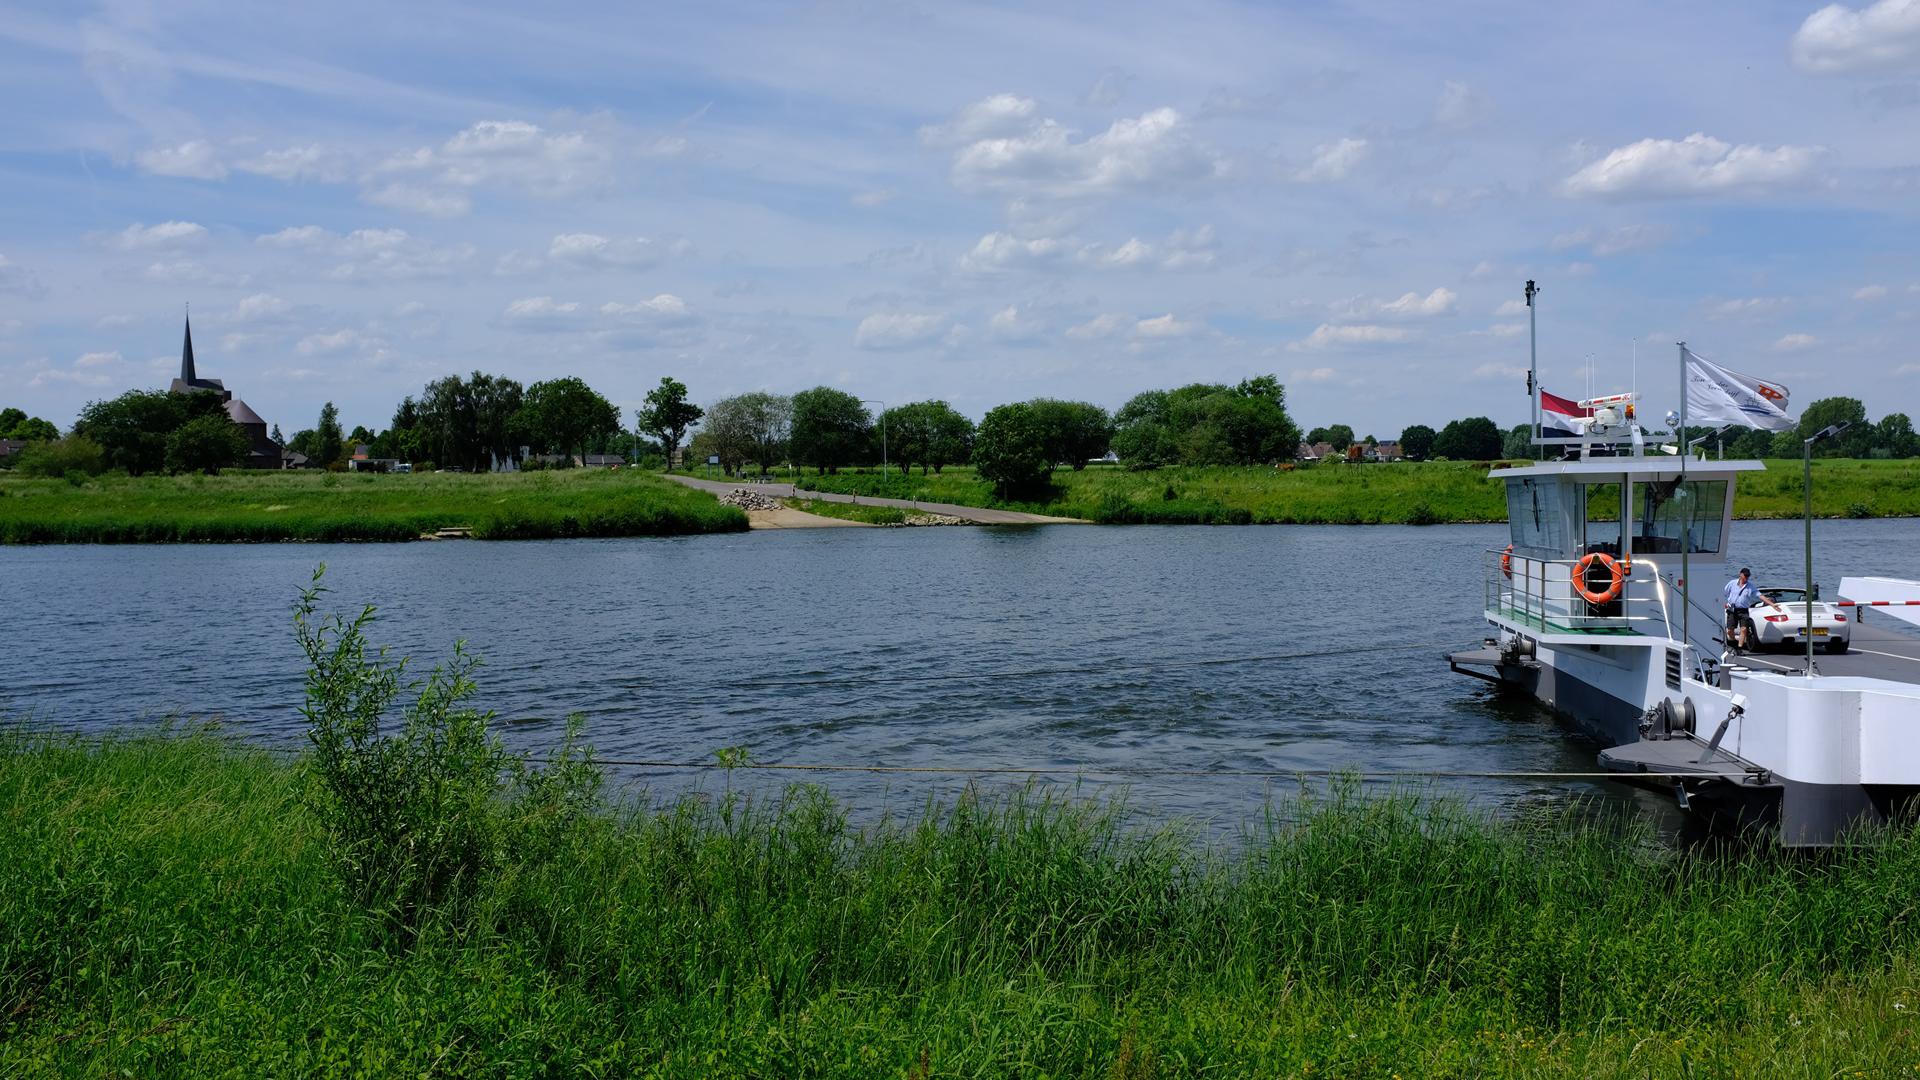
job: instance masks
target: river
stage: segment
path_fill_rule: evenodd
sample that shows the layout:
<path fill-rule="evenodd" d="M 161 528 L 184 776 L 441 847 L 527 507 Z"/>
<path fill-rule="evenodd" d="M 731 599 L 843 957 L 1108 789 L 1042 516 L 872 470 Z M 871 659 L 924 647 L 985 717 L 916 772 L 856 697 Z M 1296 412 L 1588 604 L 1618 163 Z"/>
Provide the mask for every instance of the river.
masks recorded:
<path fill-rule="evenodd" d="M 290 607 L 317 563 L 327 563 L 331 610 L 379 605 L 373 639 L 429 665 L 461 638 L 484 659 L 478 703 L 497 711 L 510 744 L 536 752 L 554 744 L 569 713 L 585 716 L 587 738 L 607 759 L 697 762 L 739 745 L 757 761 L 985 769 L 1041 766 L 1088 792 L 1125 791 L 1149 811 L 1227 825 L 1257 812 L 1269 791 L 1293 792 L 1294 781 L 1255 777 L 1138 775 L 1139 769 L 1229 773 L 1340 769 L 1451 772 L 1580 772 L 1594 768 L 1593 749 L 1566 737 L 1540 710 L 1449 672 L 1442 653 L 1481 640 L 1481 552 L 1505 543 L 1505 526 L 1057 527 L 787 530 L 679 539 L 377 545 L 57 547 L 0 548 L 0 718 L 86 731 L 160 723 L 171 716 L 220 717 L 230 734 L 298 746 L 303 664 L 292 633 Z M 1842 572 L 1920 576 L 1920 521 L 1818 522 L 1817 575 L 1831 591 Z M 816 780 L 858 808 L 911 809 L 968 781 L 959 773 L 737 773 L 733 784 Z M 1504 812 L 1576 798 L 1664 805 L 1609 781 L 1429 780 L 1437 789 Z M 1802 555 L 1798 521 L 1735 523 L 1733 560 L 1754 566 L 1762 583 L 1798 581 Z M 723 782 L 705 773 L 615 766 L 619 778 L 667 794 Z M 987 786 L 1025 782 L 1020 776 L 985 774 Z"/>

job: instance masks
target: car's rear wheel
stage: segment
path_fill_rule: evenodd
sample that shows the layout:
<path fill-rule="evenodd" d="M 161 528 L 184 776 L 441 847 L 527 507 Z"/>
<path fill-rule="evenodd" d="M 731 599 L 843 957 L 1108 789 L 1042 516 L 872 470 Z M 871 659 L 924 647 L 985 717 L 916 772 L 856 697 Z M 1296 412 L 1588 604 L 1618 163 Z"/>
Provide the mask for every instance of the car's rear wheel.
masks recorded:
<path fill-rule="evenodd" d="M 1842 654 L 1847 652 L 1849 644 L 1848 640 L 1843 638 L 1832 638 L 1827 642 L 1826 651 L 1831 654 Z"/>

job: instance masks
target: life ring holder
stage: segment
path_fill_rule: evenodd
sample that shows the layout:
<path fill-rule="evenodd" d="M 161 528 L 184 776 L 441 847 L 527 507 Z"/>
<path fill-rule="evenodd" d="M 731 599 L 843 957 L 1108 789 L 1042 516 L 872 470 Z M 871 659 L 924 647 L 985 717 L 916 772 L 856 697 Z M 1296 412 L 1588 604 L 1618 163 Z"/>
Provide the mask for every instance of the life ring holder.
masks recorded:
<path fill-rule="evenodd" d="M 1590 552 L 1578 559 L 1573 566 L 1571 579 L 1574 590 L 1590 604 L 1599 605 L 1610 603 L 1619 598 L 1623 592 L 1629 565 L 1603 552 Z M 1599 590 L 1590 589 L 1587 585 L 1587 573 L 1596 562 L 1608 572 L 1610 579 L 1606 588 Z"/>

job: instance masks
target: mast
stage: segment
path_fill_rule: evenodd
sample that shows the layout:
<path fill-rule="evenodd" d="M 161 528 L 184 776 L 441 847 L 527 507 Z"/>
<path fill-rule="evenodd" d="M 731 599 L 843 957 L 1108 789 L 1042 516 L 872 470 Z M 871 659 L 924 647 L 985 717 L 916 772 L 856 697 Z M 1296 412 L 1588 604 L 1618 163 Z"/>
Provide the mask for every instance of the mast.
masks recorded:
<path fill-rule="evenodd" d="M 1680 375 L 1680 399 L 1678 433 L 1677 438 L 1681 455 L 1680 481 L 1677 495 L 1683 502 L 1681 543 L 1682 547 L 1681 575 L 1679 585 L 1683 603 L 1683 650 L 1690 654 L 1692 650 L 1690 631 L 1690 588 L 1689 555 L 1692 542 L 1691 527 L 1692 498 L 1686 482 L 1687 458 L 1691 455 L 1687 442 L 1687 371 L 1686 364 L 1687 348 L 1684 342 L 1677 343 Z M 1688 671 L 1694 670 L 1689 664 Z"/>
<path fill-rule="evenodd" d="M 1534 280 L 1530 279 L 1525 282 L 1524 294 L 1529 316 L 1529 363 L 1527 387 L 1530 398 L 1530 415 L 1533 441 L 1536 446 L 1537 459 L 1544 460 L 1544 449 L 1540 447 L 1541 423 L 1540 387 L 1537 378 L 1537 335 L 1535 321 L 1535 299 L 1538 289 Z"/>

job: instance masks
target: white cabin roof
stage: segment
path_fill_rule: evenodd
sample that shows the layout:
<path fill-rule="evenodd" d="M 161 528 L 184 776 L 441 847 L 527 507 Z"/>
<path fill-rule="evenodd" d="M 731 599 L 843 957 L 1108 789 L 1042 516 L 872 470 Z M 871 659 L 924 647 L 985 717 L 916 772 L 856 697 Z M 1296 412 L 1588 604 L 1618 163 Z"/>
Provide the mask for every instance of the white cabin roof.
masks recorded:
<path fill-rule="evenodd" d="M 1498 479 L 1561 476 L 1587 477 L 1629 475 L 1636 479 L 1665 479 L 1678 477 L 1683 469 L 1679 456 L 1645 457 L 1622 456 L 1545 462 L 1524 466 L 1490 471 L 1489 478 Z M 1765 470 L 1765 463 L 1757 460 L 1726 460 L 1704 461 L 1696 460 L 1688 463 L 1685 470 L 1689 478 L 1705 479 L 1731 473 Z"/>

